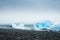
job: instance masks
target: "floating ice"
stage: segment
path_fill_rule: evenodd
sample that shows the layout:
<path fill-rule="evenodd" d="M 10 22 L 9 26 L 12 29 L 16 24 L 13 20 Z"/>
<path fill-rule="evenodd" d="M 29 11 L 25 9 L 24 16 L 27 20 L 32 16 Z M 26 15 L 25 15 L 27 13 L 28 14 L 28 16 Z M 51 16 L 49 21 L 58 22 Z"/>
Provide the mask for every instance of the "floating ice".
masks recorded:
<path fill-rule="evenodd" d="M 53 24 L 51 21 L 47 20 L 45 21 L 38 22 L 34 24 L 31 24 L 34 26 L 30 27 L 32 26 L 26 27 L 25 25 L 27 24 L 21 24 L 17 23 L 19 24 L 15 23 L 17 24 L 12 24 L 13 28 L 18 29 L 30 30 L 43 31 L 43 30 L 46 31 L 51 31 L 49 30 L 56 31 L 60 31 L 60 24 L 59 23 L 57 24 Z M 28 23 L 27 25 L 29 25 Z"/>
<path fill-rule="evenodd" d="M 37 23 L 36 22 L 35 27 L 34 25 L 35 30 L 39 30 L 40 32 L 40 30 L 51 31 L 49 30 L 56 31 L 60 31 L 60 24 L 54 24 L 50 21 L 42 21 Z"/>
<path fill-rule="evenodd" d="M 52 24 L 52 22 L 50 21 L 43 21 L 41 22 L 39 24 L 39 22 L 35 24 L 35 29 L 49 29 Z"/>

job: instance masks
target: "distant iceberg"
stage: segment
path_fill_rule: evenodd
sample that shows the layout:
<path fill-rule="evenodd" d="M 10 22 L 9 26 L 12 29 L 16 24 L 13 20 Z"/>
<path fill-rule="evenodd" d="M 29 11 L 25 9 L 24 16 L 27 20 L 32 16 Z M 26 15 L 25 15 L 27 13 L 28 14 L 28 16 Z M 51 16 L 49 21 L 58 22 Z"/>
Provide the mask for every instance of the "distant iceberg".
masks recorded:
<path fill-rule="evenodd" d="M 33 24 L 28 24 L 20 23 L 22 24 L 18 23 L 20 24 L 14 23 L 16 24 L 12 24 L 12 28 L 17 29 L 28 30 L 33 30 Z"/>

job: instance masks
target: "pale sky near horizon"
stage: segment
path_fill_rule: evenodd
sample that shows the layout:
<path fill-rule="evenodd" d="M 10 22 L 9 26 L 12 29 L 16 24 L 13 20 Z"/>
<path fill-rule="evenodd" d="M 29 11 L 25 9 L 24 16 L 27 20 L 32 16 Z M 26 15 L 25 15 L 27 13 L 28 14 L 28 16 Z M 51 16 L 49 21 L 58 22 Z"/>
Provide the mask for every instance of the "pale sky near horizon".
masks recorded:
<path fill-rule="evenodd" d="M 60 24 L 60 0 L 0 0 L 0 23 L 9 23 L 22 22 L 27 23 L 40 22 L 42 20 L 51 20 L 53 22 L 59 22 Z"/>

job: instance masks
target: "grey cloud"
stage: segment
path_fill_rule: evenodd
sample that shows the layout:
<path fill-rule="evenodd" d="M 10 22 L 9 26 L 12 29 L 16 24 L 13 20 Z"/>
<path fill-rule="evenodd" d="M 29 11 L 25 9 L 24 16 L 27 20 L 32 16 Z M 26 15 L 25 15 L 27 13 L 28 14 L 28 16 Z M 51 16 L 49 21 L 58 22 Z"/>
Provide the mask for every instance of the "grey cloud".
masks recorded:
<path fill-rule="evenodd" d="M 60 0 L 0 0 L 0 8 L 10 8 L 8 7 L 13 8 L 30 8 L 35 9 L 39 9 L 44 8 L 42 9 L 46 8 L 50 8 L 60 10 Z"/>

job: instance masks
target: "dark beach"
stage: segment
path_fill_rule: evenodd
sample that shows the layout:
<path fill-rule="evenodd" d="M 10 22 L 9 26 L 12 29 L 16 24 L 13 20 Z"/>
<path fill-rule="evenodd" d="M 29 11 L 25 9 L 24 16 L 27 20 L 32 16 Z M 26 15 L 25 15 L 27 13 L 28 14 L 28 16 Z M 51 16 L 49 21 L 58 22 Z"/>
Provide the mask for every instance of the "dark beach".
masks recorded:
<path fill-rule="evenodd" d="M 60 40 L 60 33 L 58 32 L 48 31 L 50 32 L 46 31 L 36 31 L 26 30 L 14 29 L 0 29 L 0 40 Z"/>

